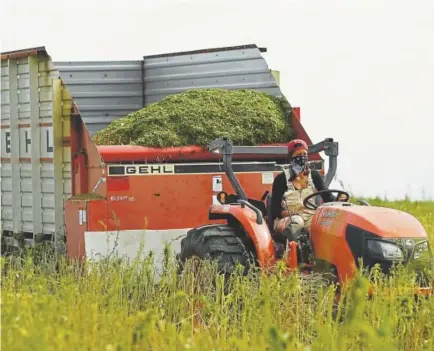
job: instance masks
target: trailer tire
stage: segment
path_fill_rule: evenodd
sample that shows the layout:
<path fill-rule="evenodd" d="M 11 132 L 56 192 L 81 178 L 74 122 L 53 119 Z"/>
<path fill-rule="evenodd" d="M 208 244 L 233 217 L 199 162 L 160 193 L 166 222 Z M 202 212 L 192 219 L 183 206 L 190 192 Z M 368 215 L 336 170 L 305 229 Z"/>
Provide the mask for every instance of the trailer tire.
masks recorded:
<path fill-rule="evenodd" d="M 217 265 L 218 273 L 228 275 L 233 273 L 238 263 L 244 267 L 243 274 L 246 275 L 255 260 L 254 255 L 247 247 L 237 230 L 227 225 L 209 225 L 192 229 L 188 232 L 186 237 L 181 240 L 181 251 L 179 257 L 182 265 L 189 259 L 194 258 L 201 260 L 217 260 Z"/>

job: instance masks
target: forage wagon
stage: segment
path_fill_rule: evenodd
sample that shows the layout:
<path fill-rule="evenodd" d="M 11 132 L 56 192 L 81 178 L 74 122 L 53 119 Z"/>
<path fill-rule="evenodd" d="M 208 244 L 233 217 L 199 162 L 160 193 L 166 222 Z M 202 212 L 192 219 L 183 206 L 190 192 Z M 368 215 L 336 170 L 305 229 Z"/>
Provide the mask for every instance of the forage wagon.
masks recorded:
<path fill-rule="evenodd" d="M 279 87 L 278 72 L 270 70 L 262 54 L 266 50 L 255 45 L 240 46 L 147 56 L 135 61 L 75 62 L 53 62 L 44 47 L 1 53 L 1 220 L 2 248 L 33 246 L 45 241 L 53 242 L 58 250 L 66 249 L 67 255 L 72 258 L 105 256 L 113 252 L 131 257 L 135 256 L 140 243 L 144 243 L 144 252 L 162 253 L 165 244 L 169 242 L 178 253 L 181 239 L 189 229 L 208 222 L 208 207 L 216 202 L 219 191 L 234 191 L 222 168 L 220 157 L 197 145 L 178 147 L 156 148 L 126 145 L 97 146 L 91 137 L 113 121 L 169 95 L 193 89 L 206 88 L 253 89 L 278 97 L 284 96 Z M 286 156 L 277 154 L 234 155 L 233 167 L 241 184 L 251 197 L 257 198 L 270 191 L 274 175 L 280 171 Z M 300 109 L 287 103 L 284 107 L 295 136 L 313 144 L 300 121 Z M 311 153 L 310 158 L 312 166 L 324 173 L 323 158 L 317 153 Z"/>

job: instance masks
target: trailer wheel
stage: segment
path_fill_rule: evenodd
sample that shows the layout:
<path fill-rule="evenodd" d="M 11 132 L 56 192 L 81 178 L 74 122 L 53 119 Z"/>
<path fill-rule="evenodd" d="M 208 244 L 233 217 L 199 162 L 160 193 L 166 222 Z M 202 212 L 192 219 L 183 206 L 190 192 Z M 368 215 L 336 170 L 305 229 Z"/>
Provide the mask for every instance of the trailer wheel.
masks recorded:
<path fill-rule="evenodd" d="M 192 229 L 188 232 L 186 237 L 181 240 L 181 251 L 179 257 L 182 265 L 188 260 L 191 259 L 199 265 L 201 260 L 216 260 L 218 272 L 222 274 L 229 275 L 233 273 L 238 263 L 244 267 L 243 274 L 246 275 L 254 260 L 254 255 L 247 247 L 238 234 L 237 230 L 227 225 L 210 225 Z"/>

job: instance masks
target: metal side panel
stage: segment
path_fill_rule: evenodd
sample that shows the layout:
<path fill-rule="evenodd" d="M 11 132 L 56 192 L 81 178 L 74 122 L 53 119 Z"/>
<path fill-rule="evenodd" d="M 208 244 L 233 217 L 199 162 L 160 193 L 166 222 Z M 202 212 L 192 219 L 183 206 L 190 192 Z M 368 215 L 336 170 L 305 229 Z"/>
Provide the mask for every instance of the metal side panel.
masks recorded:
<path fill-rule="evenodd" d="M 95 62 L 54 62 L 54 66 L 60 73 L 61 77 L 67 86 L 75 102 L 90 133 L 93 134 L 107 126 L 112 120 L 121 118 L 132 112 L 142 108 L 144 106 L 143 71 L 143 61 L 97 61 Z"/>
<path fill-rule="evenodd" d="M 1 66 L 1 157 L 1 227 L 2 235 L 10 238 L 6 241 L 20 247 L 27 245 L 33 246 L 42 239 L 46 239 L 55 234 L 62 239 L 64 235 L 64 200 L 71 195 L 71 179 L 70 146 L 63 141 L 70 136 L 69 125 L 69 117 L 71 109 L 71 98 L 62 85 L 58 75 L 48 55 L 43 51 L 25 56 L 19 55 L 8 57 L 2 55 Z"/>
<path fill-rule="evenodd" d="M 183 92 L 191 89 L 206 88 L 245 89 L 253 89 L 277 96 L 282 96 L 280 89 L 259 48 L 254 45 L 250 46 L 205 50 L 188 53 L 177 53 L 144 57 L 145 101 L 146 105 L 160 100 L 169 95 Z"/>
<path fill-rule="evenodd" d="M 283 96 L 275 77 L 275 72 L 270 70 L 259 48 L 255 45 L 244 45 L 246 46 L 199 50 L 194 52 L 184 52 L 150 56 L 146 56 L 140 61 L 115 61 L 53 62 L 54 66 L 67 86 L 91 135 L 106 127 L 112 121 L 123 117 L 169 95 L 200 88 L 253 89 L 277 96 Z"/>

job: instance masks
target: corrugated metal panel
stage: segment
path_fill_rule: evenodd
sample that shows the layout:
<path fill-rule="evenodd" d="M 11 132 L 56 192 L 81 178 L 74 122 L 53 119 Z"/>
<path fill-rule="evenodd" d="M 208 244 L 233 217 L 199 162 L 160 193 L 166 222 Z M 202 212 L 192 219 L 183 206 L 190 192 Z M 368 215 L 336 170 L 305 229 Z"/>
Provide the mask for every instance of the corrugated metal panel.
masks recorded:
<path fill-rule="evenodd" d="M 93 134 L 106 126 L 113 120 L 124 116 L 143 107 L 144 102 L 143 93 L 142 65 L 143 61 L 98 61 L 94 62 L 54 62 L 56 69 L 59 70 L 61 77 L 66 84 L 74 99 L 85 123 L 90 133 Z"/>
<path fill-rule="evenodd" d="M 265 60 L 261 54 L 261 50 L 255 45 L 247 45 L 240 47 L 234 47 L 168 54 L 164 55 L 144 56 L 145 105 L 162 99 L 168 95 L 182 92 L 190 89 L 207 88 L 246 89 L 253 89 L 277 96 L 283 96 L 277 83 Z"/>
<path fill-rule="evenodd" d="M 33 245 L 45 235 L 64 235 L 64 225 L 63 216 L 64 208 L 63 199 L 71 195 L 71 180 L 70 147 L 62 146 L 62 139 L 69 136 L 69 117 L 72 102 L 69 95 L 57 78 L 58 74 L 45 51 L 35 53 L 31 51 L 26 51 L 30 56 L 12 54 L 8 56 L 2 54 L 1 69 L 1 198 L 1 230 L 14 237 L 12 240 L 15 246 Z"/>
<path fill-rule="evenodd" d="M 112 120 L 120 118 L 149 104 L 160 100 L 168 95 L 199 88 L 255 89 L 276 96 L 282 96 L 280 89 L 259 48 L 255 45 L 244 45 L 246 46 L 211 49 L 151 56 L 145 56 L 143 61 L 53 62 L 72 95 L 85 122 L 90 133 L 93 134 L 107 126 Z"/>

